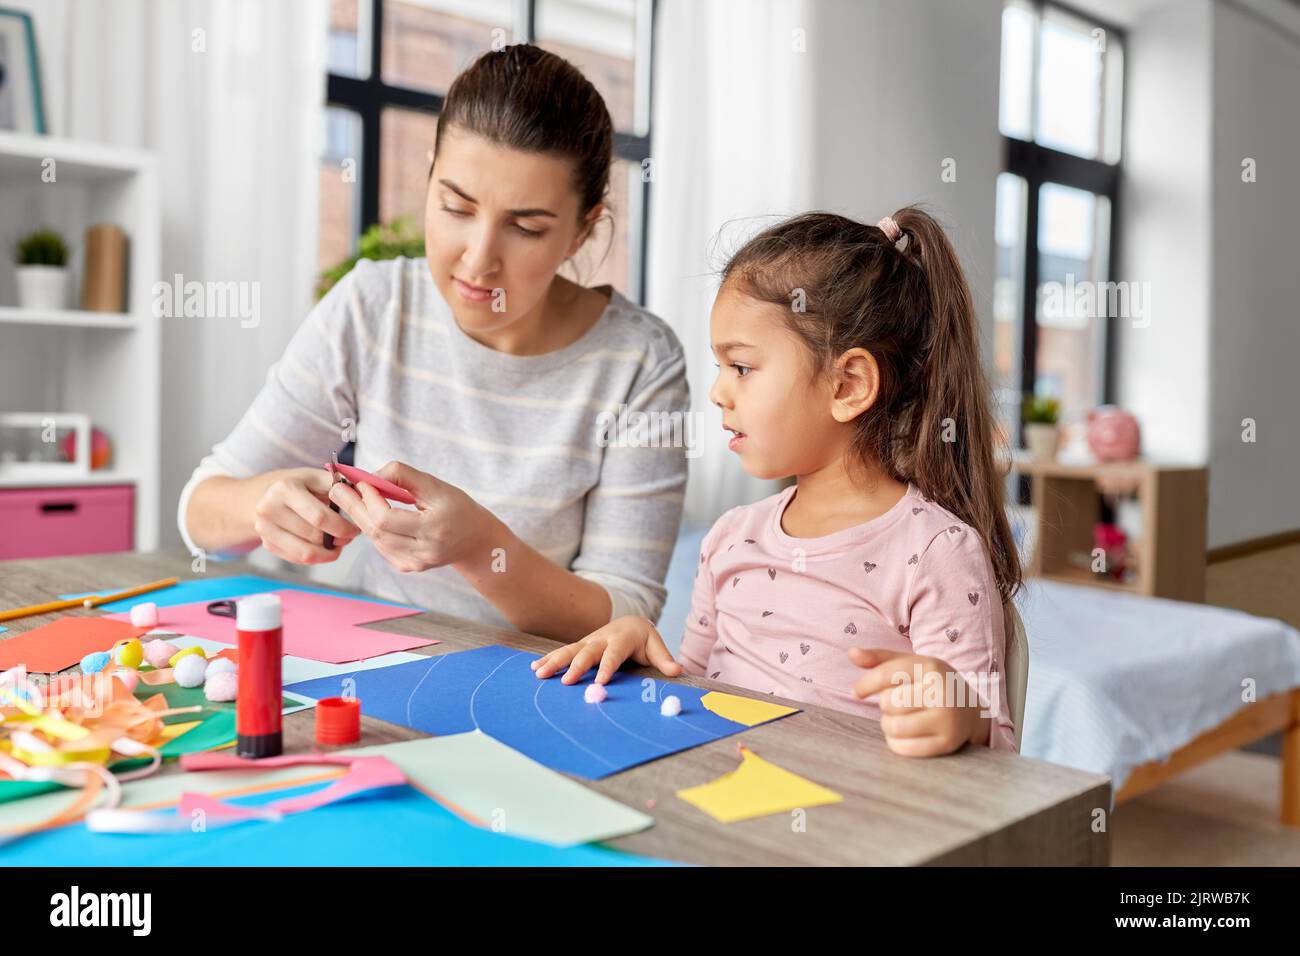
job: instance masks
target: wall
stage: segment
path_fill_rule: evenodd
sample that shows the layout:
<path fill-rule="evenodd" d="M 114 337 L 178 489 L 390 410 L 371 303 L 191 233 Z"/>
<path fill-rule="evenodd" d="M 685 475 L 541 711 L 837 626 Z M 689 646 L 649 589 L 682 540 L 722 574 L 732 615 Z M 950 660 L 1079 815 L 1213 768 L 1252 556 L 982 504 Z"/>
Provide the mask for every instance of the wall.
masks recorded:
<path fill-rule="evenodd" d="M 1195 0 L 1151 12 L 1129 28 L 1126 50 L 1126 90 L 1120 220 L 1120 265 L 1115 278 L 1150 283 L 1151 300 L 1148 319 L 1119 322 L 1115 389 L 1117 402 L 1134 413 L 1141 423 L 1144 452 L 1151 458 L 1201 464 L 1208 460 L 1208 355 L 1211 314 L 1210 240 L 1212 223 L 1210 201 L 1211 71 L 1210 46 L 1211 0 Z"/>
<path fill-rule="evenodd" d="M 1212 547 L 1300 528 L 1300 361 L 1300 264 L 1295 233 L 1300 220 L 1300 28 L 1300 11 L 1293 11 L 1293 31 L 1254 15 L 1255 4 L 1218 4 L 1213 15 L 1214 129 L 1210 181 L 1213 215 L 1209 430 L 1211 465 L 1209 541 Z M 1242 182 L 1242 160 L 1247 156 L 1256 160 L 1256 182 Z M 1243 418 L 1255 420 L 1256 441 L 1243 442 Z"/>

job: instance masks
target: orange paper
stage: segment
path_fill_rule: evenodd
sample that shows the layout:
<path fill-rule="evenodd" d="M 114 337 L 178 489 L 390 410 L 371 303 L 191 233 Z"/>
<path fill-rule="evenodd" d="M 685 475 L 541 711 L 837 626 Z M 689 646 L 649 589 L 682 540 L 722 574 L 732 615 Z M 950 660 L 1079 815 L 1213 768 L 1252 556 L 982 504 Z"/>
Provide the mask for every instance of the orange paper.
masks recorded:
<path fill-rule="evenodd" d="M 83 657 L 90 653 L 109 650 L 116 641 L 140 637 L 150 628 L 132 626 L 128 621 L 117 621 L 105 617 L 65 616 L 45 625 L 0 641 L 0 670 L 22 665 L 30 672 L 43 673 L 54 673 L 79 664 Z"/>

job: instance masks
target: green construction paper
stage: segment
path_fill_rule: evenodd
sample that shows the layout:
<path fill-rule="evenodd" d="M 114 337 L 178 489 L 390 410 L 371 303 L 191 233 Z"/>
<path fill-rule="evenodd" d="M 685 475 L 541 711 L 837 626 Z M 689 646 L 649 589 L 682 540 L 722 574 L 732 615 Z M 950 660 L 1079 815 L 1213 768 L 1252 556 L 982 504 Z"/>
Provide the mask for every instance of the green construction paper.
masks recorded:
<path fill-rule="evenodd" d="M 569 846 L 611 839 L 646 829 L 654 823 L 651 817 L 603 795 L 539 763 L 479 730 L 464 733 L 383 744 L 343 752 L 348 754 L 385 756 L 402 770 L 410 782 L 446 804 L 470 814 L 487 829 L 558 846 Z"/>
<path fill-rule="evenodd" d="M 18 800 L 64 788 L 62 784 L 51 781 L 0 780 L 0 803 Z"/>
<path fill-rule="evenodd" d="M 236 702 L 214 702 L 206 698 L 203 685 L 187 689 L 175 683 L 156 685 L 147 685 L 142 683 L 137 686 L 136 697 L 144 701 L 158 692 L 163 694 L 169 708 L 177 708 L 198 705 L 203 708 L 202 712 L 173 714 L 162 718 L 164 724 L 189 722 L 198 719 L 202 720 L 217 712 L 235 712 Z M 282 709 L 299 709 L 301 701 L 297 698 L 282 697 Z"/>

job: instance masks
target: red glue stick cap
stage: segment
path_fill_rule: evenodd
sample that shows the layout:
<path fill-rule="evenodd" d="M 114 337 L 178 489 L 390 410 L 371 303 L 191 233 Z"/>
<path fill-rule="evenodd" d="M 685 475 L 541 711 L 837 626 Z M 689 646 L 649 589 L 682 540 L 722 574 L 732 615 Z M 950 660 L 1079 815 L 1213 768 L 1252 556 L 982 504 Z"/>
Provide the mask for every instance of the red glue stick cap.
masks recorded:
<path fill-rule="evenodd" d="M 360 739 L 360 718 L 361 712 L 360 701 L 356 698 L 332 697 L 319 700 L 316 707 L 315 739 L 318 744 L 335 745 L 355 743 Z"/>

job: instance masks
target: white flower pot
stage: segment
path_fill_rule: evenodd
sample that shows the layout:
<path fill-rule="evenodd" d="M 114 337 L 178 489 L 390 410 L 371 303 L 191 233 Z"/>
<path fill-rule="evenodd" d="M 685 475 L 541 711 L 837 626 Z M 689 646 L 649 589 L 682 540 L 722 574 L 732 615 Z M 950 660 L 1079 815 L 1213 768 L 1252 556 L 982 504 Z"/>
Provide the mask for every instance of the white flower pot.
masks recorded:
<path fill-rule="evenodd" d="M 69 268 L 44 265 L 19 265 L 15 269 L 18 303 L 20 308 L 39 310 L 59 310 L 68 308 L 70 281 Z"/>
<path fill-rule="evenodd" d="M 1037 461 L 1051 461 L 1055 459 L 1059 440 L 1059 430 L 1057 425 L 1040 423 L 1026 423 L 1024 427 L 1024 440 L 1031 457 Z"/>

